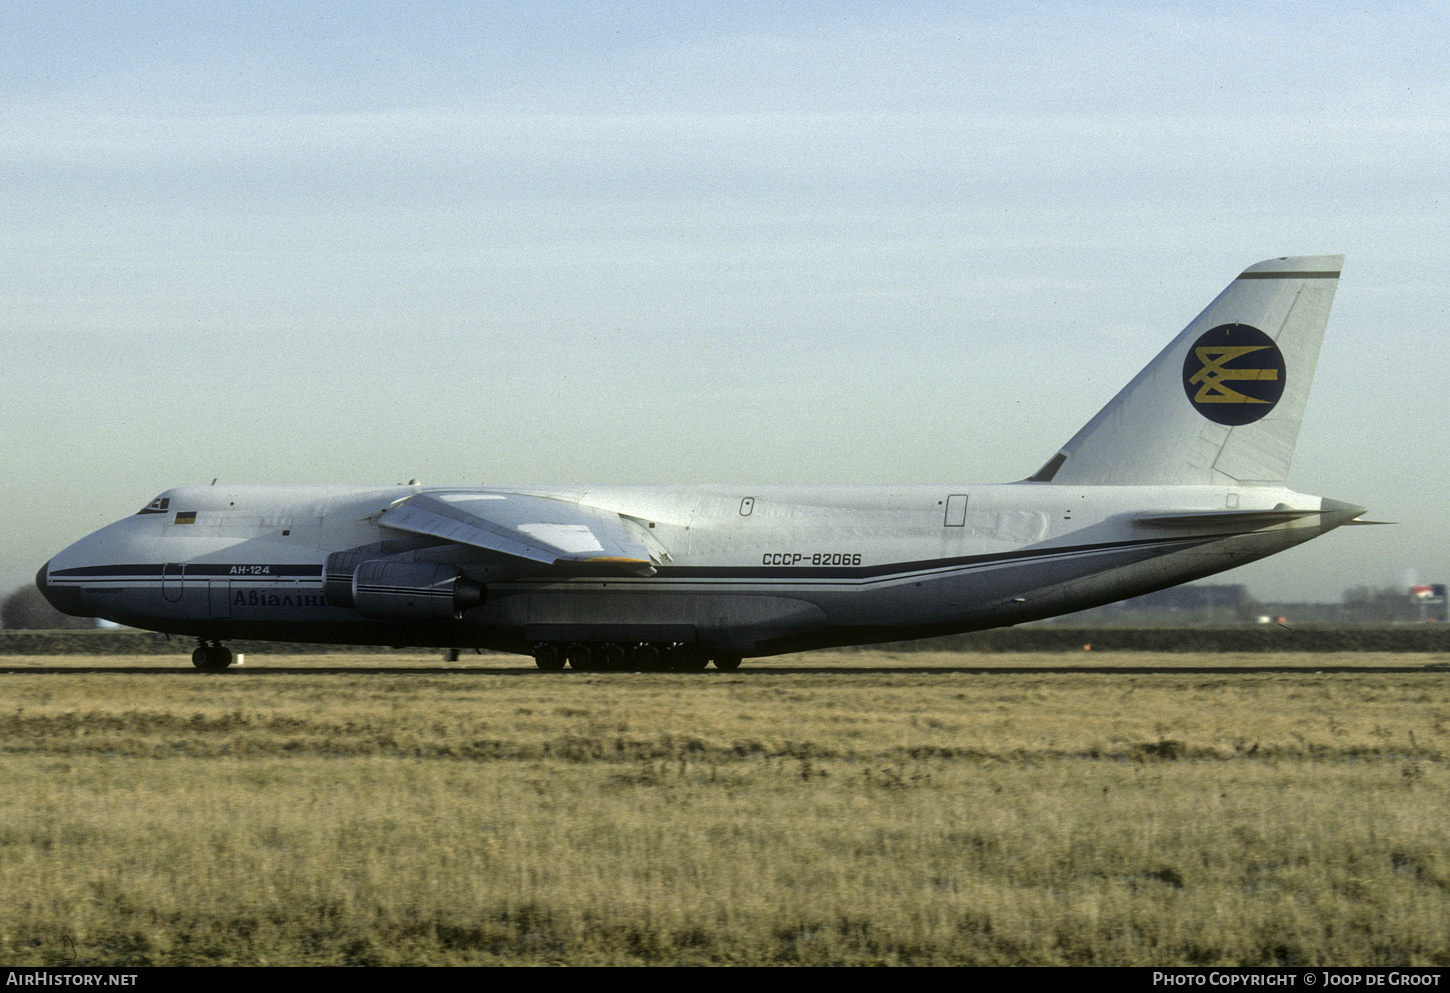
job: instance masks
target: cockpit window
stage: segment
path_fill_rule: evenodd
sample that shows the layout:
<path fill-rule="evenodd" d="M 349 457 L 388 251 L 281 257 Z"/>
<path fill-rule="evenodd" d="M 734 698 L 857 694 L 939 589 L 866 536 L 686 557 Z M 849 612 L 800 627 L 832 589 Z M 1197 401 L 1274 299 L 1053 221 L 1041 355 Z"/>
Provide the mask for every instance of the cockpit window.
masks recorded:
<path fill-rule="evenodd" d="M 167 512 L 169 505 L 169 498 L 165 497 L 158 497 L 145 507 L 144 506 L 137 514 L 162 514 Z"/>

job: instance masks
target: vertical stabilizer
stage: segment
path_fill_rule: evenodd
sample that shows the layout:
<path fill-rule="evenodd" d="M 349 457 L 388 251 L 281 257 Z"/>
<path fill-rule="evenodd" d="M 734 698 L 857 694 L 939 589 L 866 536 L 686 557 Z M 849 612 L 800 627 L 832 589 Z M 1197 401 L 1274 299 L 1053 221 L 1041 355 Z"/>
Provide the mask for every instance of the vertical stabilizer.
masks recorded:
<path fill-rule="evenodd" d="M 1279 257 L 1247 268 L 1202 313 L 1032 477 L 1032 481 L 1080 485 L 1280 485 L 1286 480 L 1344 256 Z"/>

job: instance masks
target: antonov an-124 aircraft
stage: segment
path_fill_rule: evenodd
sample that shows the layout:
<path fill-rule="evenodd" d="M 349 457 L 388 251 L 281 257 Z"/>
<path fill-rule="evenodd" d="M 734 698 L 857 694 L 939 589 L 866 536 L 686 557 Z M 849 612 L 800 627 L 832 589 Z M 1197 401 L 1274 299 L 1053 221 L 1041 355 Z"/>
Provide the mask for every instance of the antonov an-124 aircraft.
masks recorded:
<path fill-rule="evenodd" d="M 531 655 L 541 669 L 737 668 L 743 659 L 828 647 L 913 639 L 1008 625 L 1080 610 L 1205 577 L 1289 548 L 1359 518 L 1364 508 L 1284 488 L 1343 256 L 1277 258 L 1248 267 L 1091 420 L 1027 479 L 1007 484 L 868 486 L 703 485 L 699 486 L 202 486 L 168 489 L 138 511 L 65 548 L 38 571 L 37 585 L 64 612 L 199 639 L 192 662 L 203 671 L 225 669 L 233 660 L 227 639 L 488 649 Z"/>

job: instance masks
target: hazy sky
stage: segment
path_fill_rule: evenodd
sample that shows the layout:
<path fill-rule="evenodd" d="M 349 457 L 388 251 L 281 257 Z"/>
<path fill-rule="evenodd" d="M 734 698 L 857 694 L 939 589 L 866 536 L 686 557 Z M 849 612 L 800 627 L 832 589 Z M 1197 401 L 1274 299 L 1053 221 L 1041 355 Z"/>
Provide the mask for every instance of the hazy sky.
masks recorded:
<path fill-rule="evenodd" d="M 1348 256 L 1289 484 L 1295 489 L 1360 503 L 1399 527 L 1346 529 L 1225 577 L 1264 599 L 1335 598 L 1348 585 L 1450 580 L 1445 524 L 1450 214 L 1450 17 L 1442 4 L 847 3 L 843 4 L 7 3 L 0 7 L 0 328 L 5 346 L 0 593 L 26 582 L 53 552 L 177 484 L 225 482 L 1003 482 L 1030 475 L 1245 266 L 1275 255 L 1341 253 Z"/>

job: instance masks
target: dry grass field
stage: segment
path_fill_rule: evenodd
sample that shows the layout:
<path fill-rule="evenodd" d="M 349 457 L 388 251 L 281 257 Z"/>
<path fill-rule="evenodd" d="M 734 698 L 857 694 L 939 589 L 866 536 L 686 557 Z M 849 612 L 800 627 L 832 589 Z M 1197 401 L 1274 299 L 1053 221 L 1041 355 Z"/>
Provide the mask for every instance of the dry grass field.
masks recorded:
<path fill-rule="evenodd" d="M 812 654 L 721 674 L 538 674 L 511 657 L 363 656 L 252 657 L 239 672 L 196 674 L 184 658 L 0 656 L 0 959 L 11 964 L 867 964 L 1450 964 L 1450 673 L 1445 656 L 1151 656 L 1094 652 L 1070 655 Z"/>

